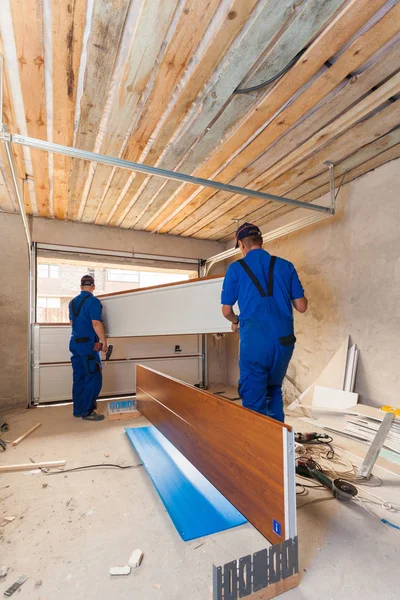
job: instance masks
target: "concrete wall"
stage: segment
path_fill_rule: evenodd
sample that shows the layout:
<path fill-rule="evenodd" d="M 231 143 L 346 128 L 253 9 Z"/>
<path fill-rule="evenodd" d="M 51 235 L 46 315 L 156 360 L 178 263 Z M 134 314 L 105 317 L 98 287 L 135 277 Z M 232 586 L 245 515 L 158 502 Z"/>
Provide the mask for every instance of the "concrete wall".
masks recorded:
<path fill-rule="evenodd" d="M 21 218 L 10 214 L 0 213 L 0 327 L 2 342 L 0 346 L 0 409 L 16 404 L 27 405 L 27 379 L 28 325 L 28 253 Z"/>
<path fill-rule="evenodd" d="M 3 342 L 0 349 L 1 376 L 0 381 L 0 411 L 10 406 L 27 404 L 28 287 L 28 264 L 26 243 L 20 215 L 0 213 L 0 258 L 1 262 L 0 277 L 1 290 L 0 295 L 0 324 Z M 103 249 L 108 250 L 137 252 L 189 258 L 206 258 L 225 249 L 225 245 L 214 242 L 187 239 L 165 235 L 152 235 L 148 233 L 82 224 L 34 218 L 30 222 L 33 241 L 46 243 Z M 219 379 L 224 375 L 217 372 L 215 376 Z"/>
<path fill-rule="evenodd" d="M 344 186 L 338 200 L 338 213 L 335 218 L 269 243 L 266 248 L 271 253 L 287 259 L 295 264 L 309 300 L 309 311 L 304 315 L 297 314 L 295 318 L 298 341 L 288 374 L 299 389 L 303 390 L 316 379 L 348 333 L 361 350 L 355 391 L 359 393 L 363 403 L 374 405 L 390 404 L 400 407 L 399 337 L 400 333 L 400 159 L 389 163 Z M 227 358 L 229 383 L 236 384 L 238 375 L 237 364 L 237 338 L 231 334 L 227 343 Z"/>

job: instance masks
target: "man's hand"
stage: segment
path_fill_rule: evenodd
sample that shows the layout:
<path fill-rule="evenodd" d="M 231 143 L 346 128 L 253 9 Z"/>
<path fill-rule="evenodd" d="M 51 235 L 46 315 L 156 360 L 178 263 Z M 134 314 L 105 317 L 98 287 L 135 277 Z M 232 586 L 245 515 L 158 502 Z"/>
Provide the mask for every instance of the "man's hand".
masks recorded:
<path fill-rule="evenodd" d="M 102 322 L 97 320 L 92 320 L 92 324 L 102 346 L 101 350 L 106 353 L 108 349 L 107 339 L 106 338 L 104 327 Z"/>
<path fill-rule="evenodd" d="M 239 323 L 239 319 L 237 315 L 233 312 L 233 307 L 228 305 L 222 305 L 222 313 L 225 318 L 231 322 L 231 328 L 232 332 L 238 332 L 240 327 Z"/>
<path fill-rule="evenodd" d="M 231 324 L 231 328 L 232 332 L 237 333 L 238 333 L 240 328 L 240 324 L 238 321 L 237 323 L 233 323 Z"/>

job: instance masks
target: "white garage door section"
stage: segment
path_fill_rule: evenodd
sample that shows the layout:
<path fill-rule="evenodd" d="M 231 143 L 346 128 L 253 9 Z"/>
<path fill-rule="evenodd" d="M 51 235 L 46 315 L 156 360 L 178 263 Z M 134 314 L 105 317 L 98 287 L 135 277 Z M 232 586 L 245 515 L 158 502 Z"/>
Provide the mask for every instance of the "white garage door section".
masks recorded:
<path fill-rule="evenodd" d="M 166 374 L 183 380 L 191 384 L 199 384 L 202 380 L 202 353 L 201 336 L 197 335 L 166 336 L 109 338 L 109 342 L 114 345 L 112 359 L 103 365 L 103 386 L 101 396 L 115 396 L 135 393 L 135 365 L 139 363 L 153 368 Z M 33 386 L 35 403 L 53 402 L 71 399 L 72 383 L 72 372 L 69 349 L 70 327 L 66 325 L 34 325 L 34 353 Z"/>
<path fill-rule="evenodd" d="M 113 336 L 128 336 L 137 335 L 142 336 L 188 334 L 223 333 L 231 331 L 230 324 L 222 315 L 220 305 L 223 277 L 215 277 L 189 282 L 168 285 L 99 297 L 103 305 L 103 316 L 107 335 Z"/>

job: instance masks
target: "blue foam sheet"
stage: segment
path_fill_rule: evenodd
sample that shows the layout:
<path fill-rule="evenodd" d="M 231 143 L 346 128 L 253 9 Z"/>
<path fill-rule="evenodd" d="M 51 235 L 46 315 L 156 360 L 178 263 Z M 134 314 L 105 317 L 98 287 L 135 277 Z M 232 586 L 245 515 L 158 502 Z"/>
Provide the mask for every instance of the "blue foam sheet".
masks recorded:
<path fill-rule="evenodd" d="M 228 500 L 186 459 L 182 453 L 175 448 L 172 443 L 154 427 L 146 427 L 125 429 L 129 438 L 139 455 L 158 492 L 162 501 L 182 539 L 186 541 L 228 529 L 242 524 L 247 521 Z"/>

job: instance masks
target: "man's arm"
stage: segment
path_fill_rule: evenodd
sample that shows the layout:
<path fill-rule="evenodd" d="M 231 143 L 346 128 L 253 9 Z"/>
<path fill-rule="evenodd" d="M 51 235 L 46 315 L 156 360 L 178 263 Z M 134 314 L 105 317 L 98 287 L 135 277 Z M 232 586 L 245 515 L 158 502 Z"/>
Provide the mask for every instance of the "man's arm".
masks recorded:
<path fill-rule="evenodd" d="M 302 297 L 302 298 L 295 299 L 291 302 L 296 310 L 301 313 L 305 313 L 307 309 L 308 305 L 308 301 L 306 297 Z"/>
<path fill-rule="evenodd" d="M 231 328 L 233 332 L 237 332 L 239 328 L 239 321 L 238 316 L 234 313 L 233 308 L 232 306 L 228 305 L 222 305 L 222 313 L 225 318 L 232 323 L 232 327 Z"/>
<path fill-rule="evenodd" d="M 95 331 L 98 337 L 100 342 L 103 346 L 102 351 L 105 352 L 107 351 L 108 347 L 107 341 L 105 333 L 104 326 L 102 322 L 98 320 L 92 320 L 92 324 Z"/>

